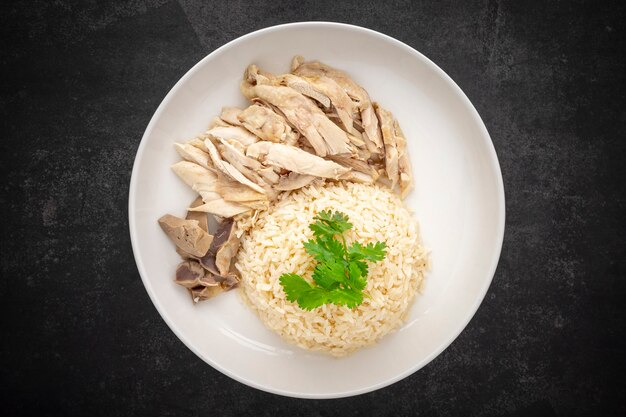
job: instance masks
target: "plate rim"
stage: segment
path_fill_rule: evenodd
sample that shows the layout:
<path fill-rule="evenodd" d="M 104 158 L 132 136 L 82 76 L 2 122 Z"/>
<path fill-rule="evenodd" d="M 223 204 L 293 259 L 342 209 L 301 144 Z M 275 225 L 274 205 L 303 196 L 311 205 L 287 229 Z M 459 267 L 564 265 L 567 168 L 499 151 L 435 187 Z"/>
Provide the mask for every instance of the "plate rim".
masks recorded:
<path fill-rule="evenodd" d="M 169 328 L 188 349 L 210 366 L 225 375 L 239 382 L 262 391 L 289 397 L 308 399 L 324 399 L 341 398 L 365 394 L 391 385 L 411 375 L 426 366 L 455 341 L 473 318 L 483 301 L 495 275 L 502 249 L 505 229 L 506 211 L 505 193 L 501 169 L 494 145 L 485 125 L 477 110 L 463 91 L 449 75 L 426 56 L 407 44 L 383 33 L 365 27 L 344 23 L 325 21 L 303 21 L 276 25 L 253 31 L 234 39 L 219 47 L 204 57 L 188 70 L 174 85 L 168 92 L 155 111 L 143 134 L 135 156 L 130 180 L 128 206 L 129 229 L 134 259 L 145 289 L 158 312 Z M 482 137 L 486 143 L 490 162 L 496 174 L 498 216 L 496 249 L 492 255 L 488 273 L 488 278 L 483 285 L 467 319 L 458 325 L 450 338 L 439 345 L 439 347 L 413 366 L 395 376 L 365 387 L 340 392 L 318 393 L 310 393 L 284 390 L 261 384 L 236 374 L 207 358 L 189 342 L 166 312 L 165 308 L 156 298 L 143 264 L 138 255 L 137 231 L 134 219 L 135 207 L 135 197 L 137 189 L 137 169 L 147 143 L 147 138 L 152 132 L 166 105 L 186 81 L 207 61 L 222 50 L 235 46 L 239 43 L 258 36 L 292 27 L 335 27 L 363 33 L 380 38 L 397 46 L 418 58 L 443 79 L 457 94 L 477 124 Z"/>

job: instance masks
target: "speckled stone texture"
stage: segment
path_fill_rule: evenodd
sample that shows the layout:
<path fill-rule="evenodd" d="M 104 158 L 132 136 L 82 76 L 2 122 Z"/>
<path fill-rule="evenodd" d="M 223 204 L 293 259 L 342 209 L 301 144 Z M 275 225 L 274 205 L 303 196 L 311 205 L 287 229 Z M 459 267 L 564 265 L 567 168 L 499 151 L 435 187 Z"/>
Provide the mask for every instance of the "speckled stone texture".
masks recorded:
<path fill-rule="evenodd" d="M 240 2 L 160 1 L 73 2 L 61 0 L 2 3 L 0 16 L 2 76 L 0 80 L 2 211 L 0 300 L 2 331 L 0 342 L 2 415 L 49 415 L 114 416 L 138 415 L 303 416 L 435 415 L 520 416 L 626 415 L 624 374 L 626 370 L 626 249 L 625 238 L 626 76 L 625 7 L 623 2 L 432 1 L 342 2 L 321 0 Z M 426 368 L 390 387 L 358 397 L 328 401 L 298 400 L 271 395 L 237 383 L 208 366 L 187 349 L 165 325 L 144 290 L 132 256 L 127 223 L 127 193 L 134 155 L 148 120 L 169 89 L 197 61 L 222 44 L 253 30 L 288 21 L 325 20 L 353 23 L 386 33 L 416 48 L 442 67 L 462 88 L 479 111 L 493 139 L 501 164 L 507 196 L 507 220 L 503 251 L 495 279 L 480 310 L 460 337 Z"/>

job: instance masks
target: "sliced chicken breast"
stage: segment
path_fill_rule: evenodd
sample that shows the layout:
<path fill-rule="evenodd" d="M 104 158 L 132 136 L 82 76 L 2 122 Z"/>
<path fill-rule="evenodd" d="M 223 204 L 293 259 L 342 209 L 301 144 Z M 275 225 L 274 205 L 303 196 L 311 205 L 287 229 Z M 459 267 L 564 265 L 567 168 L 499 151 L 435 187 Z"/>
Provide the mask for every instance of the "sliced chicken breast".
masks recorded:
<path fill-rule="evenodd" d="M 354 111 L 354 103 L 342 87 L 337 82 L 330 78 L 325 76 L 304 76 L 303 79 L 310 83 L 315 90 L 327 97 L 337 113 L 342 128 L 348 133 L 352 133 L 353 129 L 353 122 L 352 115 Z"/>
<path fill-rule="evenodd" d="M 293 131 L 285 119 L 280 115 L 276 113 L 271 109 L 265 106 L 254 104 L 243 110 L 238 119 L 245 128 L 263 140 L 274 142 L 284 143 L 294 145 L 298 138 L 297 133 Z"/>
<path fill-rule="evenodd" d="M 346 133 L 334 123 L 309 99 L 293 89 L 288 87 L 260 84 L 255 77 L 252 82 L 244 80 L 241 85 L 241 92 L 249 99 L 259 98 L 280 109 L 290 123 L 296 127 L 301 134 L 305 136 L 315 151 L 317 155 L 322 156 L 354 152 Z M 251 78 L 254 71 L 248 71 L 247 79 Z"/>
<path fill-rule="evenodd" d="M 231 125 L 236 126 L 240 126 L 241 124 L 238 118 L 238 116 L 243 110 L 235 107 L 223 107 L 220 115 L 220 119 Z"/>
<path fill-rule="evenodd" d="M 219 152 L 210 138 L 205 140 L 205 145 L 209 151 L 209 154 L 215 167 L 234 180 L 239 182 L 262 194 L 266 191 L 260 186 L 247 178 L 231 164 L 223 160 Z"/>
<path fill-rule="evenodd" d="M 299 189 L 310 184 L 319 177 L 308 175 L 304 175 L 292 172 L 287 175 L 282 177 L 274 187 L 276 189 L 282 191 L 286 191 Z"/>
<path fill-rule="evenodd" d="M 351 170 L 332 161 L 329 161 L 307 152 L 299 148 L 287 145 L 269 142 L 266 141 L 257 143 L 248 147 L 246 155 L 258 159 L 264 163 L 282 168 L 299 174 L 317 176 L 317 177 L 338 179 L 342 175 Z"/>
<path fill-rule="evenodd" d="M 355 101 L 360 113 L 366 139 L 366 143 L 370 152 L 383 152 L 383 143 L 380 131 L 378 125 L 378 121 L 375 115 L 371 100 L 367 92 L 344 72 L 321 63 L 317 61 L 307 62 L 301 57 L 296 57 L 292 62 L 292 73 L 304 77 L 324 76 L 333 80 Z"/>
<path fill-rule="evenodd" d="M 284 74 L 273 80 L 273 85 L 283 85 L 291 88 L 321 104 L 325 109 L 330 109 L 331 101 L 329 97 L 318 89 L 314 87 L 311 83 L 304 79 L 293 74 Z"/>
<path fill-rule="evenodd" d="M 238 126 L 230 126 L 230 125 L 226 127 L 222 126 L 215 127 L 207 131 L 206 134 L 216 137 L 225 139 L 230 141 L 233 140 L 238 142 L 245 147 L 246 147 L 258 141 L 259 139 L 256 135 L 252 133 L 248 130 L 242 127 Z"/>
<path fill-rule="evenodd" d="M 225 201 L 216 190 L 217 180 L 217 175 L 205 168 L 192 162 L 186 161 L 181 161 L 172 165 L 172 169 L 182 180 L 202 197 L 205 204 L 189 208 L 188 211 L 197 211 L 208 212 L 219 216 L 228 218 L 249 211 L 248 207 L 238 204 Z"/>
<path fill-rule="evenodd" d="M 215 168 L 210 157 L 208 153 L 199 148 L 188 143 L 183 144 L 179 143 L 175 143 L 175 148 L 181 157 L 186 160 L 192 162 L 196 163 L 201 166 L 211 171 L 215 172 Z"/>
<path fill-rule="evenodd" d="M 385 147 L 385 168 L 387 175 L 391 182 L 392 190 L 399 181 L 399 176 L 398 153 L 395 133 L 394 128 L 394 122 L 393 115 L 388 111 L 382 108 L 376 103 L 374 106 L 380 122 L 383 140 Z"/>
<path fill-rule="evenodd" d="M 396 139 L 396 143 L 398 155 L 398 165 L 400 185 L 401 195 L 402 199 L 406 197 L 413 187 L 413 176 L 406 146 L 407 146 L 406 138 L 397 120 L 394 120 L 394 132 Z"/>

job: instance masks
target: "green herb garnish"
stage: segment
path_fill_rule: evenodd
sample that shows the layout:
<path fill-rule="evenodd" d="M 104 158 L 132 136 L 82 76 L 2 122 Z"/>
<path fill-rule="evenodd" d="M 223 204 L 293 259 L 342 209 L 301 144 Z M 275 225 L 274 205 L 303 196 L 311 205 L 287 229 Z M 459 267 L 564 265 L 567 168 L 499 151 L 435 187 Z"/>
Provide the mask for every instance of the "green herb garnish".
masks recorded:
<path fill-rule="evenodd" d="M 296 302 L 302 309 L 311 310 L 324 304 L 344 305 L 352 309 L 363 302 L 363 291 L 367 282 L 368 266 L 366 261 L 375 262 L 383 260 L 386 253 L 386 242 L 371 243 L 364 246 L 355 241 L 348 247 L 342 233 L 354 227 L 349 221 L 348 216 L 340 212 L 322 211 L 315 216 L 315 222 L 308 227 L 313 231 L 315 238 L 304 243 L 305 249 L 317 262 L 312 276 L 314 283 L 309 283 L 301 275 L 290 273 L 281 275 L 280 281 L 289 301 Z M 340 240 L 336 240 L 335 236 L 339 236 Z"/>

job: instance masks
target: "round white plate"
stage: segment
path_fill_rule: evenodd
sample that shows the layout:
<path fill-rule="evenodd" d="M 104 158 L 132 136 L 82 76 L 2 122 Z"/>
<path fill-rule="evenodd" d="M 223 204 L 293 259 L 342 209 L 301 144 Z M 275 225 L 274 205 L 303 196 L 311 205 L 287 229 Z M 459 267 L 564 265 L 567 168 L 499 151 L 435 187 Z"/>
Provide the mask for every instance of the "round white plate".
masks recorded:
<path fill-rule="evenodd" d="M 461 90 L 441 69 L 414 49 L 390 37 L 367 29 L 343 24 L 313 22 L 282 25 L 261 30 L 235 40 L 211 53 L 185 74 L 164 99 L 147 127 L 138 150 L 131 179 L 129 199 L 129 222 L 134 255 L 146 289 L 161 316 L 180 339 L 195 353 L 214 368 L 247 385 L 282 395 L 310 398 L 332 398 L 360 394 L 386 386 L 417 371 L 444 350 L 465 327 L 480 305 L 495 272 L 503 239 L 505 212 L 503 184 L 496 154 L 487 131 L 475 109 Z M 427 275 L 424 293 L 417 298 L 403 327 L 374 346 L 341 359 L 310 353 L 288 344 L 263 326 L 259 319 L 241 302 L 235 291 L 194 306 L 187 292 L 172 281 L 179 260 L 172 244 L 158 226 L 157 219 L 166 212 L 184 217 L 186 207 L 196 196 L 168 167 L 180 159 L 173 147 L 174 141 L 185 141 L 204 131 L 210 119 L 219 114 L 222 106 L 246 106 L 238 86 L 244 70 L 250 62 L 272 72 L 288 72 L 291 57 L 297 54 L 319 60 L 346 71 L 399 120 L 406 136 L 415 179 L 415 189 L 406 201 L 420 222 L 424 243 L 432 252 L 432 271 Z"/>

